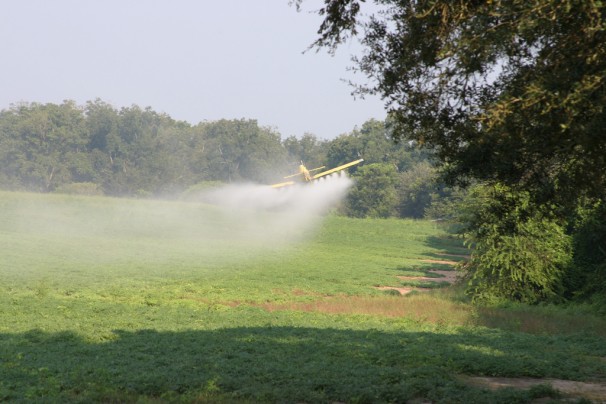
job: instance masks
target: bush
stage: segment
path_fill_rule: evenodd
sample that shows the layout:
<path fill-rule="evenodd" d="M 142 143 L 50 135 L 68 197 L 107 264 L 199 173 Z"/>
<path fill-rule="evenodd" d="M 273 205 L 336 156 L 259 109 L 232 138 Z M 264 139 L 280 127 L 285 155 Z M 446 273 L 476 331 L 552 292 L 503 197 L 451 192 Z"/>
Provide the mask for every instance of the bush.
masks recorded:
<path fill-rule="evenodd" d="M 563 295 L 563 278 L 572 261 L 572 241 L 570 236 L 566 235 L 564 227 L 545 209 L 531 204 L 528 193 L 516 192 L 502 185 L 496 185 L 492 187 L 478 187 L 472 193 L 466 204 L 466 228 L 464 235 L 467 244 L 474 248 L 470 261 L 464 265 L 468 280 L 467 292 L 476 301 L 512 300 L 527 303 L 561 300 Z"/>

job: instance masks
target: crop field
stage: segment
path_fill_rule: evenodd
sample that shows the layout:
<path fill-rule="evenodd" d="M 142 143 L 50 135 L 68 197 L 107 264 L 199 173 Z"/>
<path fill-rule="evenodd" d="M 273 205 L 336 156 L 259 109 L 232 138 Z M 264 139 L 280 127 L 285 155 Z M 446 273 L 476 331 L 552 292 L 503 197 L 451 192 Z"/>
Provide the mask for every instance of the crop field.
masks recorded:
<path fill-rule="evenodd" d="M 539 399 L 565 400 L 572 399 L 606 400 L 606 320 L 580 307 L 478 307 L 469 303 L 458 285 L 450 285 L 455 263 L 470 253 L 438 223 L 426 221 L 351 219 L 329 215 L 313 218 L 292 209 L 226 209 L 198 202 L 139 200 L 0 192 L 0 401 L 19 402 L 529 402 Z"/>

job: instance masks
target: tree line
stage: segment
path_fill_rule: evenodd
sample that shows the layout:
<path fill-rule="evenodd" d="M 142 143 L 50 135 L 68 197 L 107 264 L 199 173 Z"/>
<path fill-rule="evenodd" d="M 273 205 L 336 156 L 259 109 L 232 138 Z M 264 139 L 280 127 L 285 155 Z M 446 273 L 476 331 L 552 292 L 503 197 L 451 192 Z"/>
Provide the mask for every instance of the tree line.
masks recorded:
<path fill-rule="evenodd" d="M 45 192 L 61 192 L 123 196 L 167 197 L 181 194 L 189 189 L 223 183 L 246 182 L 269 184 L 296 170 L 302 160 L 309 168 L 322 166 L 333 167 L 363 157 L 366 165 L 351 171 L 358 180 L 347 201 L 341 208 L 341 213 L 357 217 L 423 217 L 430 204 L 449 193 L 436 181 L 436 173 L 430 161 L 432 155 L 410 143 L 392 143 L 386 122 L 371 120 L 355 129 L 332 140 L 322 140 L 310 134 L 282 139 L 280 134 L 270 128 L 259 126 L 256 120 L 221 120 L 193 125 L 136 105 L 118 109 L 98 99 L 80 106 L 71 100 L 56 104 L 22 103 L 0 112 L 0 186 L 5 189 Z"/>
<path fill-rule="evenodd" d="M 279 165 L 283 156 L 279 135 L 259 126 L 252 120 L 225 120 L 209 123 L 203 122 L 194 126 L 184 122 L 176 121 L 167 115 L 135 106 L 117 109 L 99 99 L 80 107 L 70 100 L 60 104 L 20 104 L 0 112 L 0 182 L 4 188 L 51 192 L 74 183 L 93 183 L 99 192 L 113 196 L 158 195 L 182 189 L 194 183 L 207 180 L 226 181 L 250 180 L 259 182 L 273 168 Z"/>

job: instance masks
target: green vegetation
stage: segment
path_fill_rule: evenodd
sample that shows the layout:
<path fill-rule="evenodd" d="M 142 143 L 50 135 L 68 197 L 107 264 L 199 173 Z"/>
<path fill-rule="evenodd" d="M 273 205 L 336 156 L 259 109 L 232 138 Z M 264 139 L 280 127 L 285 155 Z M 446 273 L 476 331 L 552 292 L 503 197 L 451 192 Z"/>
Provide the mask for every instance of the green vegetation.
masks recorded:
<path fill-rule="evenodd" d="M 356 88 L 360 94 L 379 94 L 385 100 L 391 137 L 395 140 L 422 145 L 434 152 L 444 181 L 449 185 L 478 185 L 487 189 L 481 194 L 494 201 L 476 201 L 475 215 L 468 216 L 468 241 L 477 247 L 467 271 L 472 283 L 467 291 L 477 299 L 503 299 L 531 302 L 577 299 L 592 301 L 604 307 L 606 264 L 606 137 L 604 131 L 606 118 L 606 55 L 606 4 L 600 1 L 550 0 L 520 1 L 414 1 L 374 0 L 375 8 L 365 8 L 364 0 L 327 0 L 319 12 L 323 19 L 314 46 L 334 50 L 352 36 L 358 35 L 364 50 L 354 59 L 355 69 L 367 76 L 367 84 Z M 401 189 L 401 212 L 411 212 L 407 190 L 414 189 L 414 196 L 422 200 L 433 194 L 412 181 L 406 181 Z M 441 200 L 424 210 L 427 215 L 451 212 L 449 201 L 463 197 L 455 187 L 447 200 Z M 501 216 L 490 213 L 483 208 L 490 204 Z M 422 165 L 408 172 L 421 177 Z"/>
<path fill-rule="evenodd" d="M 357 33 L 363 46 L 361 55 L 354 60 L 356 69 L 370 78 L 358 92 L 382 95 L 389 113 L 392 137 L 403 141 L 414 140 L 432 148 L 453 181 L 464 183 L 471 179 L 498 182 L 532 191 L 537 201 L 554 201 L 560 204 L 576 203 L 576 197 L 590 196 L 603 200 L 606 196 L 606 139 L 603 134 L 606 112 L 606 49 L 603 45 L 606 31 L 606 5 L 600 1 L 550 0 L 518 1 L 449 1 L 374 0 L 375 7 L 365 9 L 365 0 L 327 0 L 319 13 L 323 18 L 315 46 L 333 49 Z"/>
<path fill-rule="evenodd" d="M 269 128 L 260 127 L 255 120 L 222 120 L 194 125 L 173 120 L 169 116 L 135 106 L 118 110 L 98 99 L 80 107 L 70 100 L 60 104 L 19 104 L 0 112 L 0 189 L 74 194 L 172 198 L 188 190 L 192 191 L 213 183 L 269 183 L 281 181 L 283 177 L 296 171 L 301 161 L 310 168 L 322 166 L 333 167 L 363 157 L 368 164 L 380 164 L 387 168 L 390 183 L 382 197 L 376 195 L 377 184 L 385 181 L 385 170 L 361 171 L 359 181 L 342 210 L 349 215 L 359 217 L 370 215 L 384 217 L 396 216 L 421 218 L 432 199 L 426 195 L 435 190 L 435 197 L 444 194 L 436 191 L 435 170 L 426 162 L 430 155 L 406 144 L 395 145 L 389 138 L 384 122 L 370 120 L 358 129 L 330 141 L 323 141 L 308 133 L 299 139 L 293 136 L 281 140 L 280 135 Z M 419 176 L 406 174 L 420 164 L 424 167 L 414 172 L 424 172 L 422 189 L 418 189 Z M 396 205 L 408 206 L 414 199 L 414 209 L 395 209 Z M 408 191 L 400 198 L 395 186 Z"/>
<path fill-rule="evenodd" d="M 373 287 L 379 285 L 398 286 L 400 275 L 420 276 L 434 265 L 422 260 L 437 260 L 467 251 L 434 222 L 387 219 L 354 219 L 330 216 L 304 239 L 278 244 L 239 234 L 240 221 L 214 207 L 191 203 L 118 199 L 103 197 L 13 193 L 0 192 L 0 400 L 12 402 L 53 401 L 88 402 L 92 401 L 359 402 L 403 402 L 409 400 L 463 402 L 525 402 L 544 397 L 559 397 L 551 387 L 490 391 L 466 383 L 464 375 L 552 378 L 590 381 L 606 377 L 606 321 L 578 308 L 512 306 L 499 308 L 472 306 L 456 286 L 410 296 L 389 296 Z M 261 223 L 278 213 L 259 213 Z"/>
<path fill-rule="evenodd" d="M 474 253 L 466 268 L 471 278 L 469 292 L 477 299 L 511 299 L 528 303 L 535 303 L 541 301 L 558 301 L 564 295 L 563 279 L 566 271 L 572 268 L 572 255 L 571 240 L 558 220 L 550 216 L 548 210 L 538 208 L 530 202 L 529 194 L 515 193 L 503 186 L 491 188 L 484 187 L 476 188 L 472 194 L 475 202 L 468 207 L 469 213 L 466 237 L 469 243 L 473 243 Z"/>
<path fill-rule="evenodd" d="M 148 108 L 142 109 L 136 105 L 118 110 L 99 99 L 80 107 L 70 100 L 60 104 L 19 104 L 0 112 L 0 186 L 5 189 L 26 190 L 41 192 L 66 191 L 70 193 L 100 191 L 107 195 L 133 196 L 170 195 L 203 181 L 268 181 L 272 172 L 284 167 L 287 156 L 280 140 L 280 135 L 267 128 L 260 128 L 255 120 L 222 120 L 214 122 L 202 122 L 193 126 L 185 122 L 176 121 L 165 114 L 160 114 Z"/>
<path fill-rule="evenodd" d="M 560 397 L 551 387 L 489 392 L 467 382 L 472 375 L 605 380 L 606 286 L 606 108 L 606 6 L 599 1 L 375 1 L 382 10 L 359 21 L 360 0 L 325 0 L 317 45 L 333 50 L 351 34 L 360 34 L 364 52 L 355 62 L 371 83 L 357 91 L 382 95 L 390 112 L 385 122 L 373 120 L 328 142 L 309 134 L 285 138 L 252 120 L 223 120 L 192 125 L 137 106 L 118 110 L 103 102 L 16 105 L 0 112 L 0 189 L 36 194 L 0 192 L 0 401 L 273 401 L 313 402 L 496 401 L 517 402 Z M 226 183 L 271 183 L 294 170 L 301 160 L 311 166 L 335 166 L 361 157 L 366 163 L 349 170 L 355 182 L 347 198 L 333 213 L 357 218 L 330 216 L 316 222 L 284 204 L 263 210 L 244 205 L 230 210 L 204 203 L 214 200 L 206 191 L 221 189 Z M 456 256 L 463 284 L 452 287 L 434 269 L 452 269 Z M 444 229 L 458 227 L 470 251 Z M 138 198 L 113 200 L 102 195 Z"/>

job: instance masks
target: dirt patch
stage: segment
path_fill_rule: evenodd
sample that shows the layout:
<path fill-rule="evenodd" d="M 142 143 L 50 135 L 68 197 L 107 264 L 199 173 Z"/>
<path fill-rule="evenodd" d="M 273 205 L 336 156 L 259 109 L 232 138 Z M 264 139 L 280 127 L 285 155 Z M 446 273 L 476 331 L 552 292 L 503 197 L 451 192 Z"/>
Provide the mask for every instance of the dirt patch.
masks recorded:
<path fill-rule="evenodd" d="M 422 294 L 415 298 L 401 298 L 397 296 L 376 295 L 374 296 L 334 296 L 306 302 L 277 302 L 249 303 L 250 306 L 257 307 L 271 312 L 288 310 L 310 312 L 317 312 L 329 314 L 357 314 L 387 317 L 408 318 L 430 323 L 466 324 L 471 313 L 469 308 L 463 305 L 429 299 L 425 299 Z"/>
<path fill-rule="evenodd" d="M 309 293 L 300 289 L 296 289 L 296 288 L 292 290 L 292 294 L 295 296 L 305 296 L 309 294 Z"/>
<path fill-rule="evenodd" d="M 465 382 L 473 386 L 487 388 L 493 390 L 509 387 L 510 388 L 527 389 L 539 385 L 550 385 L 564 395 L 574 397 L 583 398 L 594 401 L 601 402 L 606 402 L 606 382 L 599 383 L 574 381 L 555 379 L 516 378 L 494 377 L 474 377 L 464 376 L 460 378 Z"/>
<path fill-rule="evenodd" d="M 422 262 L 427 263 L 440 264 L 447 265 L 451 265 L 453 266 L 457 264 L 458 263 L 457 261 L 447 260 L 440 260 L 426 259 L 424 260 L 419 260 Z"/>
<path fill-rule="evenodd" d="M 415 288 L 409 287 L 399 287 L 381 286 L 376 286 L 375 289 L 384 291 L 389 290 L 393 290 L 398 291 L 401 295 L 405 295 L 415 290 Z"/>
<path fill-rule="evenodd" d="M 442 253 L 437 253 L 436 255 L 448 257 L 457 257 L 469 259 L 470 257 L 470 255 L 466 254 L 460 254 Z"/>
<path fill-rule="evenodd" d="M 451 284 L 455 283 L 457 279 L 457 275 L 455 271 L 441 270 L 431 270 L 426 272 L 442 275 L 441 277 L 428 277 L 406 276 L 402 276 L 404 275 L 396 276 L 400 279 L 405 280 L 416 280 L 436 282 L 447 282 Z"/>

